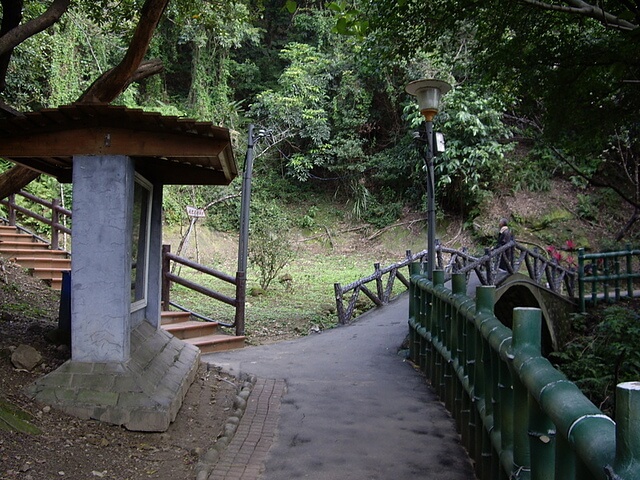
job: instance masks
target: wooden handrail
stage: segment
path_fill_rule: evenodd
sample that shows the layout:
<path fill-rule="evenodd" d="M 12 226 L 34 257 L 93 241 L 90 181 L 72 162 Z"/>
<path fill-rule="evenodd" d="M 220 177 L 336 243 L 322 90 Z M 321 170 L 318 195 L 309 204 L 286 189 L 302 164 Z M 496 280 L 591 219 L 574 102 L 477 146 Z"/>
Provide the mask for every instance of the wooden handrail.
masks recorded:
<path fill-rule="evenodd" d="M 50 209 L 52 213 L 50 219 L 16 203 L 14 193 L 5 199 L 0 200 L 0 203 L 8 208 L 8 223 L 12 226 L 16 226 L 16 217 L 15 213 L 19 212 L 24 215 L 48 226 L 51 228 L 51 238 L 50 242 L 51 248 L 55 250 L 59 249 L 59 232 L 70 235 L 73 231 L 59 222 L 61 214 L 71 219 L 72 217 L 72 212 L 64 208 L 59 206 L 59 200 L 55 200 L 48 202 L 25 191 L 22 190 L 17 193 L 28 200 L 32 202 Z"/>
<path fill-rule="evenodd" d="M 243 311 L 244 305 L 239 301 L 241 290 L 244 286 L 242 279 L 237 278 L 171 253 L 169 245 L 163 245 L 162 252 L 162 307 L 166 312 L 172 304 L 170 296 L 171 284 L 176 283 L 208 297 L 234 307 L 236 311 L 233 322 L 217 322 L 221 325 L 227 327 L 235 327 L 237 335 L 244 335 L 244 318 Z M 228 296 L 180 276 L 171 272 L 171 262 L 186 266 L 200 272 L 236 286 L 236 297 L 234 298 Z"/>
<path fill-rule="evenodd" d="M 515 241 L 498 248 L 485 249 L 484 255 L 477 257 L 469 254 L 465 248 L 458 250 L 438 245 L 436 247 L 436 269 L 444 271 L 446 280 L 449 280 L 454 273 L 463 273 L 469 276 L 473 271 L 482 285 L 498 285 L 510 275 L 518 273 L 522 267 L 526 267 L 527 275 L 540 284 L 557 293 L 562 293 L 564 287 L 566 295 L 573 298 L 576 294 L 577 271 L 566 268 L 536 251 L 530 250 Z M 345 286 L 335 283 L 334 288 L 339 323 L 344 324 L 351 320 L 359 294 L 362 292 L 377 306 L 383 305 L 389 302 L 395 279 L 398 278 L 405 287 L 409 289 L 409 282 L 400 270 L 415 262 L 423 263 L 428 257 L 427 249 L 415 254 L 407 251 L 405 260 L 381 269 L 378 263 L 374 265 L 374 273 Z M 376 293 L 372 292 L 365 284 L 376 281 Z M 349 292 L 353 292 L 345 307 L 344 303 L 344 295 Z M 384 289 L 382 277 L 389 275 L 386 287 Z M 450 257 L 445 261 L 447 255 Z"/>

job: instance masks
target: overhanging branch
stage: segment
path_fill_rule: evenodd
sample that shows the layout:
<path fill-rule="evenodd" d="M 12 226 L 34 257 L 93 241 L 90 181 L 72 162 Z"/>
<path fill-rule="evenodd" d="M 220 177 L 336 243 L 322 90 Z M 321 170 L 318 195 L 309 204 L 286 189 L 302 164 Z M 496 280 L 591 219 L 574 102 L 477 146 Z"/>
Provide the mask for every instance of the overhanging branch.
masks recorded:
<path fill-rule="evenodd" d="M 562 12 L 592 18 L 599 21 L 608 27 L 616 29 L 628 31 L 635 30 L 639 25 L 628 21 L 610 13 L 599 7 L 588 3 L 582 0 L 566 0 L 567 5 L 561 5 L 553 4 L 540 0 L 519 0 L 522 2 L 542 9 Z"/>
<path fill-rule="evenodd" d="M 41 15 L 29 21 L 10 30 L 0 38 L 0 55 L 9 51 L 27 39 L 44 30 L 58 21 L 61 17 L 68 9 L 70 4 L 70 0 L 54 0 L 50 7 Z"/>

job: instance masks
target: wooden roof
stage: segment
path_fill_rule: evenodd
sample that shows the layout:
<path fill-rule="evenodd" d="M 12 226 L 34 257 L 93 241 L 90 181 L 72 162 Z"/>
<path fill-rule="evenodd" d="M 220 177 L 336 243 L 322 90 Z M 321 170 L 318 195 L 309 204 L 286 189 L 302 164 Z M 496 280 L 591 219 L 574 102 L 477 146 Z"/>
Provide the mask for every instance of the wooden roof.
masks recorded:
<path fill-rule="evenodd" d="M 228 129 L 189 119 L 162 115 L 124 107 L 100 104 L 75 104 L 54 109 L 46 109 L 7 119 L 0 119 L 0 157 L 55 177 L 65 184 L 72 181 L 72 160 L 74 155 L 126 155 L 134 158 L 137 171 L 151 180 L 166 184 L 203 185 L 216 185 L 229 184 L 237 174 L 237 168 L 234 158 Z"/>

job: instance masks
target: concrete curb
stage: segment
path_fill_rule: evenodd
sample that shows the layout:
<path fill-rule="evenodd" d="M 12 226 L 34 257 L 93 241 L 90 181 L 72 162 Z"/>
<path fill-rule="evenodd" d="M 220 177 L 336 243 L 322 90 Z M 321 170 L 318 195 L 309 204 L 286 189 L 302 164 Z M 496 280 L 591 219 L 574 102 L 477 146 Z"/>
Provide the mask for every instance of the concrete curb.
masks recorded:
<path fill-rule="evenodd" d="M 234 400 L 234 410 L 232 414 L 226 421 L 222 432 L 217 439 L 215 444 L 201 456 L 196 467 L 196 480 L 206 480 L 218 461 L 221 455 L 232 439 L 243 416 L 246 409 L 247 401 L 257 380 L 256 377 L 242 374 L 239 379 L 242 383 L 240 391 L 236 396 Z M 211 365 L 207 364 L 207 368 L 212 369 Z"/>
<path fill-rule="evenodd" d="M 196 467 L 196 480 L 256 480 L 263 470 L 267 453 L 276 435 L 281 400 L 286 390 L 285 380 L 265 379 L 247 375 L 243 380 L 242 388 L 234 400 L 234 414 L 227 419 L 224 428 L 215 445 L 202 456 Z"/>

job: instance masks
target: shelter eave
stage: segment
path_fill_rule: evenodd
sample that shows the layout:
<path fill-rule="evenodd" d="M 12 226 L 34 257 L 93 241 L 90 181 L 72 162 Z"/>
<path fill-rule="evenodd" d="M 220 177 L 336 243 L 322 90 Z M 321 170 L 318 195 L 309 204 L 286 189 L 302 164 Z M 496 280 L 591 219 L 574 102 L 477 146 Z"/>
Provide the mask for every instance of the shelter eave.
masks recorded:
<path fill-rule="evenodd" d="M 97 156 L 126 155 L 134 159 L 159 181 L 168 184 L 229 184 L 238 173 L 232 149 L 229 130 L 206 122 L 198 122 L 192 119 L 164 116 L 157 113 L 100 104 L 75 104 L 54 109 L 47 109 L 0 121 L 0 157 L 7 159 L 37 171 L 57 177 L 62 182 L 71 182 L 74 155 Z"/>

